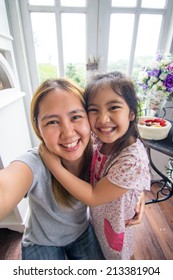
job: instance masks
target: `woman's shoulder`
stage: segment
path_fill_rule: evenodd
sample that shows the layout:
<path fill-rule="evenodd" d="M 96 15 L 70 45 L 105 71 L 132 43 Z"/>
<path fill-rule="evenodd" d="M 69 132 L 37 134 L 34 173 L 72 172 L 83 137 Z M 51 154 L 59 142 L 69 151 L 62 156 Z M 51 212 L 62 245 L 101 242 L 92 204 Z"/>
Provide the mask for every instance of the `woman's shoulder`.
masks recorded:
<path fill-rule="evenodd" d="M 29 150 L 22 154 L 18 156 L 15 160 L 20 160 L 25 162 L 36 161 L 40 160 L 41 159 L 39 155 L 38 147 L 33 147 L 35 148 L 30 148 Z"/>
<path fill-rule="evenodd" d="M 15 159 L 15 160 L 20 161 L 28 165 L 28 166 L 31 170 L 33 175 L 33 180 L 32 185 L 29 192 L 31 192 L 37 186 L 40 184 L 43 186 L 50 178 L 50 173 L 43 163 L 43 162 L 39 154 L 39 149 L 36 147 L 29 149 L 28 151 Z"/>
<path fill-rule="evenodd" d="M 43 163 L 39 154 L 39 152 L 38 147 L 35 147 L 28 150 L 28 151 L 17 157 L 16 157 L 15 161 L 20 161 L 28 165 L 31 169 L 34 174 L 35 170 L 38 171 L 41 167 L 42 169 Z"/>

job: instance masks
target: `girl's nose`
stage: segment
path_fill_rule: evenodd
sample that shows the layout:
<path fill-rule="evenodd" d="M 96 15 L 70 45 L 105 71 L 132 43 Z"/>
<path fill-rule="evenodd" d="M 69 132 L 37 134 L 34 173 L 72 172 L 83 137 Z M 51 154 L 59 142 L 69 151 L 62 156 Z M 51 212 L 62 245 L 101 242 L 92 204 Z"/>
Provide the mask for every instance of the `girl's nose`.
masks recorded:
<path fill-rule="evenodd" d="M 110 118 L 108 114 L 106 113 L 100 113 L 98 117 L 98 121 L 102 124 L 104 124 L 110 121 Z"/>

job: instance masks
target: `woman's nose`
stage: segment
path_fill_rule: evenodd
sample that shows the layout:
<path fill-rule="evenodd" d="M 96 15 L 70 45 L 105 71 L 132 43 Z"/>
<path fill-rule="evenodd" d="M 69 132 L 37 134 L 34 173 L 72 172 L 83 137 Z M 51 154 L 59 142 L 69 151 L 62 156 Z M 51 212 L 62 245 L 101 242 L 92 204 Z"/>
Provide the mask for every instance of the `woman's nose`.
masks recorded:
<path fill-rule="evenodd" d="M 69 138 L 75 135 L 76 131 L 75 133 L 74 127 L 72 123 L 66 123 L 62 125 L 61 130 L 61 137 L 65 139 L 65 138 Z"/>

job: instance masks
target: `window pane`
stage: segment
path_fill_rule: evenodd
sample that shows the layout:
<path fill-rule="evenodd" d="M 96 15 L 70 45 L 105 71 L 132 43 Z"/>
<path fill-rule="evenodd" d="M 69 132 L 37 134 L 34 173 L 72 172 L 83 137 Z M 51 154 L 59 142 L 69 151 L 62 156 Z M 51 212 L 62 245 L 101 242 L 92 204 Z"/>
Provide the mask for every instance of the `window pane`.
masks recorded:
<path fill-rule="evenodd" d="M 108 55 L 108 69 L 109 71 L 116 70 L 127 72 L 127 68 L 130 52 L 133 30 L 134 19 L 134 15 L 128 14 L 112 14 L 111 16 L 110 29 L 109 48 Z"/>
<path fill-rule="evenodd" d="M 151 57 L 155 56 L 157 49 L 157 45 L 159 37 L 160 28 L 161 26 L 162 16 L 160 15 L 141 15 L 140 18 L 138 34 L 137 41 L 137 45 L 136 49 L 134 65 L 133 70 L 133 77 L 137 76 L 138 71 L 145 65 L 150 61 Z M 152 29 L 151 26 L 155 26 Z"/>
<path fill-rule="evenodd" d="M 55 78 L 58 76 L 57 69 L 58 62 L 57 53 L 57 44 L 55 24 L 55 19 L 54 14 L 48 13 L 31 13 L 31 17 L 33 30 L 34 42 L 36 52 L 36 56 L 39 74 L 40 82 L 41 82 L 48 78 Z"/>
<path fill-rule="evenodd" d="M 85 76 L 86 53 L 86 31 L 85 33 L 86 27 L 86 21 L 85 14 L 69 14 L 64 13 L 63 15 L 62 13 L 62 28 L 63 46 L 64 56 L 65 72 L 66 76 L 67 76 L 74 79 L 75 81 L 79 82 L 80 86 L 84 84 Z"/>
<path fill-rule="evenodd" d="M 136 5 L 136 0 L 112 0 L 112 7 L 135 7 Z"/>
<path fill-rule="evenodd" d="M 61 6 L 77 7 L 85 7 L 86 5 L 86 0 L 61 0 Z"/>
<path fill-rule="evenodd" d="M 166 0 L 142 0 L 142 7 L 149 8 L 164 8 L 165 6 L 165 4 Z"/>
<path fill-rule="evenodd" d="M 32 5 L 49 6 L 53 6 L 54 4 L 54 0 L 29 0 L 29 4 Z"/>

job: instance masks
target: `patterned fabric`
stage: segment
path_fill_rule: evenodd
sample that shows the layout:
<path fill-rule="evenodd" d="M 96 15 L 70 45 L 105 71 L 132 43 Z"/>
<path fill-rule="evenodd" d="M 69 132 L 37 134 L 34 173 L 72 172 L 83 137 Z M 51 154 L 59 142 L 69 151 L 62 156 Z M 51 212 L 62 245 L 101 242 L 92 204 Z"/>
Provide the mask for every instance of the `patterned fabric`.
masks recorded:
<path fill-rule="evenodd" d="M 116 157 L 108 168 L 106 164 L 110 158 L 100 153 L 101 144 L 97 144 L 95 147 L 91 169 L 91 183 L 94 185 L 103 177 L 106 169 L 106 175 L 109 181 L 118 186 L 129 190 L 122 196 L 122 197 L 105 204 L 95 207 L 91 207 L 91 220 L 94 226 L 95 231 L 106 259 L 130 259 L 134 251 L 134 227 L 129 227 L 125 228 L 125 220 L 133 218 L 135 214 L 135 207 L 139 196 L 143 190 L 150 190 L 150 180 L 149 163 L 146 151 L 141 141 L 138 139 L 135 143 L 124 149 L 117 158 Z M 106 192 L 106 185 L 105 190 Z"/>

